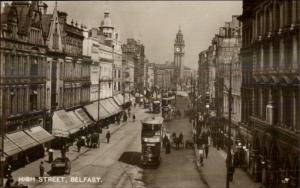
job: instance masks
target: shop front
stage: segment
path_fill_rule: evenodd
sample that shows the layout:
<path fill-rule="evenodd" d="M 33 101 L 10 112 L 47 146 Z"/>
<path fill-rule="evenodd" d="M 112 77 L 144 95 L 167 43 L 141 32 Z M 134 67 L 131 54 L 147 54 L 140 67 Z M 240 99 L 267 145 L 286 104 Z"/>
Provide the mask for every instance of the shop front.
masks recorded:
<path fill-rule="evenodd" d="M 97 127 L 92 119 L 83 108 L 79 108 L 75 110 L 74 111 L 75 115 L 77 116 L 79 120 L 83 123 L 85 128 L 87 129 L 84 129 L 88 132 L 92 132 L 96 130 L 97 128 Z"/>
<path fill-rule="evenodd" d="M 117 104 L 123 108 L 124 109 L 126 109 L 130 107 L 132 103 L 132 99 L 133 99 L 135 98 L 128 93 L 123 94 L 125 95 L 121 94 L 118 94 L 113 97 L 113 98 Z"/>
<path fill-rule="evenodd" d="M 13 148 L 14 148 L 10 154 L 12 156 L 7 159 L 14 169 L 24 166 L 28 163 L 37 159 L 44 156 L 44 149 L 42 145 L 30 136 L 23 131 L 18 131 L 16 132 L 6 134 L 6 138 L 10 140 L 14 145 L 13 145 L 7 141 L 5 142 L 11 145 L 9 146 Z M 19 148 L 18 149 L 14 146 L 15 144 Z"/>
<path fill-rule="evenodd" d="M 84 125 L 76 116 L 73 111 L 66 112 L 65 110 L 61 110 L 54 112 L 53 119 L 53 124 L 52 135 L 56 137 L 56 138 L 52 143 L 52 147 L 55 149 L 60 149 L 66 144 L 74 142 L 75 138 L 78 137 L 78 132 L 83 129 Z"/>

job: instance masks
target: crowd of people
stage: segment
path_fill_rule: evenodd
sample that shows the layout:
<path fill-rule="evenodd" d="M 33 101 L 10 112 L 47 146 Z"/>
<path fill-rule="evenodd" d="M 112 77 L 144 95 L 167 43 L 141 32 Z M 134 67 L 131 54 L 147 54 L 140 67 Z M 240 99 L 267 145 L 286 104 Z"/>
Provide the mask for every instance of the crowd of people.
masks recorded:
<path fill-rule="evenodd" d="M 204 158 L 208 159 L 209 147 L 212 145 L 216 146 L 217 149 L 219 149 L 219 145 L 218 143 L 214 143 L 214 144 L 211 142 L 216 142 L 216 139 L 212 139 L 211 135 L 212 137 L 211 131 L 209 127 L 209 125 L 204 124 L 199 131 L 198 135 L 196 138 L 196 144 L 198 151 L 199 157 L 199 161 L 201 166 L 204 166 Z M 240 156 L 236 153 L 234 153 L 231 158 L 227 158 L 226 164 L 229 170 L 229 180 L 232 181 L 233 181 L 233 177 L 235 170 L 235 169 L 238 165 L 238 156 Z"/>

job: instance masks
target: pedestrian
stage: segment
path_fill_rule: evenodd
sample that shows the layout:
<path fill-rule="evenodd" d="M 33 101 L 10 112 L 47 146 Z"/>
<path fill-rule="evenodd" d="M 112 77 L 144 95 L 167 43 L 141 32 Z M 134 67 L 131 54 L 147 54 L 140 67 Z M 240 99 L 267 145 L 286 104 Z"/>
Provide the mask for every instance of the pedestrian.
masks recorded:
<path fill-rule="evenodd" d="M 199 157 L 201 166 L 204 166 L 203 161 L 204 156 L 204 152 L 202 148 L 200 148 L 199 151 Z"/>
<path fill-rule="evenodd" d="M 12 176 L 9 176 L 7 179 L 6 183 L 5 184 L 5 188 L 7 187 L 11 187 L 12 182 L 13 184 L 13 180 Z"/>
<path fill-rule="evenodd" d="M 106 134 L 107 143 L 109 143 L 109 142 L 111 135 L 109 130 Z"/>
<path fill-rule="evenodd" d="M 11 177 L 12 169 L 11 170 L 11 165 L 9 164 L 5 167 L 4 171 L 5 177 L 8 177 L 6 178 Z"/>
<path fill-rule="evenodd" d="M 62 158 L 65 158 L 66 156 L 67 147 L 66 144 L 63 144 L 61 150 L 61 154 Z"/>
<path fill-rule="evenodd" d="M 132 115 L 133 122 L 135 122 L 136 116 L 135 118 L 135 114 Z"/>
<path fill-rule="evenodd" d="M 166 145 L 168 141 L 168 138 L 166 134 L 165 135 L 163 139 L 163 147 L 166 148 Z"/>
<path fill-rule="evenodd" d="M 183 144 L 183 134 L 182 131 L 179 135 L 179 144 Z"/>
<path fill-rule="evenodd" d="M 179 145 L 180 141 L 178 136 L 176 139 L 175 137 L 175 142 L 176 150 L 180 149 L 179 148 Z"/>
<path fill-rule="evenodd" d="M 53 160 L 53 149 L 50 148 L 48 151 L 48 161 L 50 164 Z"/>
<path fill-rule="evenodd" d="M 205 144 L 205 152 L 206 158 L 207 160 L 209 149 L 209 145 L 207 144 Z"/>
<path fill-rule="evenodd" d="M 88 148 L 89 147 L 91 146 L 91 134 L 89 133 L 86 138 L 86 142 Z"/>
<path fill-rule="evenodd" d="M 124 112 L 123 121 L 126 122 L 127 122 L 127 114 L 128 113 Z"/>
<path fill-rule="evenodd" d="M 167 139 L 166 146 L 166 154 L 167 154 L 171 153 L 171 144 L 169 139 Z"/>
<path fill-rule="evenodd" d="M 40 172 L 40 177 L 43 177 L 44 175 L 44 169 L 45 171 L 43 162 L 42 160 L 39 166 Z"/>
<path fill-rule="evenodd" d="M 233 180 L 233 177 L 235 169 L 234 165 L 230 165 L 229 168 L 229 179 L 232 183 Z"/>
<path fill-rule="evenodd" d="M 76 145 L 77 147 L 77 151 L 80 152 L 81 148 L 82 144 L 81 146 L 82 142 L 80 137 L 77 141 Z"/>
<path fill-rule="evenodd" d="M 15 181 L 15 184 L 14 182 L 13 186 L 15 188 L 21 187 L 21 186 L 18 181 Z"/>
<path fill-rule="evenodd" d="M 128 108 L 128 116 L 130 119 L 131 113 L 131 108 Z"/>

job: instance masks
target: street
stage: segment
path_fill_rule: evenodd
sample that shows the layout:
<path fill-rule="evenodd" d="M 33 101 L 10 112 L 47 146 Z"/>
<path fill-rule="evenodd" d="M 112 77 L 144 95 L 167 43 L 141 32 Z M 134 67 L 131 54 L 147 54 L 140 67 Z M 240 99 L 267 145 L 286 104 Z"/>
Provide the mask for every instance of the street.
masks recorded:
<path fill-rule="evenodd" d="M 130 163 L 136 159 L 129 156 L 122 160 L 124 162 L 118 161 L 124 152 L 138 153 L 141 151 L 140 140 L 140 120 L 146 116 L 143 109 L 140 109 L 136 114 L 137 118 L 135 122 L 130 119 L 128 123 L 119 128 L 112 136 L 109 144 L 106 143 L 106 139 L 102 136 L 100 148 L 88 150 L 72 162 L 72 169 L 70 175 L 65 175 L 65 182 L 48 182 L 40 183 L 37 181 L 31 183 L 29 187 L 48 187 L 50 188 L 57 187 L 131 187 L 141 183 L 136 179 L 141 179 L 141 170 L 136 166 L 131 165 L 126 163 Z M 83 180 L 83 177 L 97 177 L 102 179 L 102 182 L 87 182 L 87 180 Z M 34 169 L 28 168 L 29 171 L 35 171 L 38 175 L 38 165 Z M 15 180 L 19 178 L 18 176 L 14 176 Z M 80 183 L 80 179 L 85 182 Z M 46 169 L 47 172 L 50 169 Z M 14 173 L 18 175 L 18 172 Z"/>
<path fill-rule="evenodd" d="M 193 149 L 182 149 L 176 150 L 173 146 L 171 153 L 169 154 L 162 153 L 162 162 L 160 166 L 156 169 L 144 169 L 144 177 L 147 187 L 152 188 L 174 188 L 172 187 L 181 188 L 192 188 L 207 187 L 202 181 L 199 173 L 196 167 L 195 162 L 195 157 Z M 167 128 L 171 133 L 175 131 L 178 136 L 182 132 L 184 136 L 184 139 L 190 139 L 192 134 L 191 127 L 187 119 L 183 118 L 185 119 L 174 120 L 166 124 Z"/>
<path fill-rule="evenodd" d="M 141 169 L 139 166 L 141 147 L 141 129 L 140 120 L 148 116 L 152 116 L 151 112 L 147 114 L 145 109 L 138 107 L 135 111 L 137 118 L 135 122 L 131 120 L 117 129 L 112 135 L 111 141 L 108 145 L 102 133 L 100 148 L 87 150 L 72 160 L 72 167 L 70 175 L 57 176 L 54 180 L 58 181 L 59 177 L 63 177 L 63 182 L 53 182 L 54 179 L 44 179 L 42 183 L 37 180 L 30 183 L 30 187 L 61 187 L 59 188 L 75 187 L 144 187 L 144 182 L 148 188 L 169 187 L 176 187 L 180 188 L 186 187 L 190 188 L 199 187 L 207 187 L 202 181 L 195 162 L 195 155 L 193 149 L 183 149 L 175 150 L 174 145 L 170 154 L 165 154 L 164 148 L 162 151 L 162 161 L 159 167 L 151 169 L 149 168 Z M 191 138 L 192 133 L 190 124 L 186 118 L 172 120 L 171 122 L 166 123 L 166 128 L 169 133 L 176 132 L 178 136 L 182 132 L 184 136 L 184 140 Z M 36 162 L 35 169 L 29 166 L 16 172 L 14 178 L 17 179 L 27 170 L 32 171 L 36 171 L 36 176 L 38 173 L 38 162 Z M 102 181 L 95 182 L 96 177 Z"/>

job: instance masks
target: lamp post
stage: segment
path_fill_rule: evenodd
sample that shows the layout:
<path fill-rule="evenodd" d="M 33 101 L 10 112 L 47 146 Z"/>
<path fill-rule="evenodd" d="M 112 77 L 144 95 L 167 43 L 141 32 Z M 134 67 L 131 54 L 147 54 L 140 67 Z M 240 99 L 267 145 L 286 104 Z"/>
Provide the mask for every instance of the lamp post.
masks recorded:
<path fill-rule="evenodd" d="M 100 106 L 101 94 L 100 96 L 101 88 L 101 66 L 102 65 L 98 64 L 99 69 L 99 73 L 98 76 L 99 74 L 98 79 L 98 110 L 97 125 L 99 123 L 100 119 Z"/>

